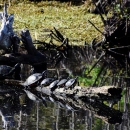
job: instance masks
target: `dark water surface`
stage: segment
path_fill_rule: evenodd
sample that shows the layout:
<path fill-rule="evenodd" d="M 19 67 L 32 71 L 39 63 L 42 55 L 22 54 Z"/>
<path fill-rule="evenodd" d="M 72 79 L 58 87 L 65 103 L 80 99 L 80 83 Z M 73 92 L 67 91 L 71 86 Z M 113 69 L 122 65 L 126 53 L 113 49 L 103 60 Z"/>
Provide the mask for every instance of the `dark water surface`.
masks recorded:
<path fill-rule="evenodd" d="M 1 116 L 0 124 L 1 124 L 0 129 L 19 130 L 24 130 L 22 129 L 29 130 L 124 130 L 129 129 L 129 125 L 130 113 L 129 105 L 130 104 L 126 103 L 121 110 L 123 113 L 122 121 L 121 124 L 110 124 L 105 121 L 104 121 L 103 117 L 99 117 L 92 112 L 91 109 L 86 111 L 82 109 L 80 109 L 76 111 L 70 110 L 66 108 L 62 108 L 58 103 L 47 102 L 47 107 L 46 107 L 40 102 L 34 102 L 27 98 L 25 94 L 23 94 L 18 98 L 16 95 L 11 97 L 6 96 L 6 98 L 2 99 L 1 100 L 0 112 Z M 121 102 L 118 102 L 118 106 L 120 105 L 121 107 Z"/>
<path fill-rule="evenodd" d="M 1 114 L 0 123 L 0 129 L 13 130 L 127 130 L 129 129 L 130 121 L 130 109 L 129 105 L 130 89 L 128 88 L 123 91 L 121 99 L 117 102 L 110 108 L 110 104 L 107 102 L 103 102 L 105 103 L 100 102 L 94 106 L 93 103 L 83 102 L 80 100 L 75 101 L 78 105 L 79 106 L 74 106 L 66 100 L 63 101 L 67 104 L 61 104 L 63 103 L 58 100 L 51 100 L 51 95 L 50 97 L 48 96 L 42 95 L 46 100 L 46 104 L 41 102 L 38 102 L 30 100 L 24 91 L 18 90 L 20 91 L 15 91 L 15 89 L 12 89 L 11 92 L 7 93 L 7 92 L 0 93 L 0 116 Z M 24 66 L 22 72 L 24 72 L 24 74 L 20 73 L 23 81 L 31 74 L 27 71 L 32 68 Z M 64 64 L 64 69 L 68 69 L 69 73 L 73 73 L 73 69 L 68 67 L 67 68 Z M 77 75 L 82 74 L 80 73 L 84 70 L 79 70 Z M 104 109 L 99 110 L 100 108 L 100 103 Z M 52 75 L 54 75 L 56 71 L 54 71 Z M 0 85 L 1 91 L 3 86 L 1 86 Z M 117 112 L 119 115 L 114 114 Z M 74 67 L 74 70 L 76 70 L 76 67 Z M 76 76 L 76 71 L 74 73 Z M 25 70 L 26 68 L 27 70 L 26 72 Z M 111 119 L 110 117 L 112 117 L 112 121 Z M 52 70 L 49 71 L 52 72 Z M 63 72 L 65 75 L 64 71 Z"/>

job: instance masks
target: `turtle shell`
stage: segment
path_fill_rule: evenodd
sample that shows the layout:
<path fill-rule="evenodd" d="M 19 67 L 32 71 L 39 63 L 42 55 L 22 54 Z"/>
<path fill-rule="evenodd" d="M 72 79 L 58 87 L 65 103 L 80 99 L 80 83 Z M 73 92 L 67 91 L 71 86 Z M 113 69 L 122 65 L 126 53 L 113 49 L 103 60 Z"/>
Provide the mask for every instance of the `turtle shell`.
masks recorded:
<path fill-rule="evenodd" d="M 27 78 L 25 82 L 22 84 L 25 86 L 33 86 L 38 85 L 36 84 L 44 78 L 44 74 L 46 71 L 41 72 L 43 73 L 37 73 L 33 74 Z"/>
<path fill-rule="evenodd" d="M 77 78 L 71 78 L 73 79 L 69 79 L 65 84 L 66 89 L 67 88 L 74 87 L 74 86 L 77 82 Z"/>
<path fill-rule="evenodd" d="M 54 78 L 46 78 L 42 80 L 41 85 L 43 86 L 47 86 L 51 84 L 54 80 Z"/>
<path fill-rule="evenodd" d="M 25 86 L 30 86 L 34 84 L 39 81 L 42 77 L 41 73 L 36 73 L 28 77 L 24 83 Z"/>
<path fill-rule="evenodd" d="M 67 79 L 62 79 L 62 81 L 61 79 L 57 85 L 59 87 L 64 86 L 67 81 Z"/>
<path fill-rule="evenodd" d="M 59 81 L 60 80 L 56 80 L 52 82 L 49 86 L 52 91 L 54 91 L 58 86 L 57 85 Z"/>

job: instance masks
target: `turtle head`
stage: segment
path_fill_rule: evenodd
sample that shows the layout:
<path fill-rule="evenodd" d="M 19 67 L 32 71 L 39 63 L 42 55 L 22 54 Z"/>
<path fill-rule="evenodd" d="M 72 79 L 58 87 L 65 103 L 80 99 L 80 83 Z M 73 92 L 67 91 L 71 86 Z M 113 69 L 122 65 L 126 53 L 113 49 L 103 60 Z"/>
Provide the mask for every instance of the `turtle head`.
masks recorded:
<path fill-rule="evenodd" d="M 46 79 L 47 75 L 47 70 L 44 70 L 42 73 L 42 77 L 45 77 Z"/>

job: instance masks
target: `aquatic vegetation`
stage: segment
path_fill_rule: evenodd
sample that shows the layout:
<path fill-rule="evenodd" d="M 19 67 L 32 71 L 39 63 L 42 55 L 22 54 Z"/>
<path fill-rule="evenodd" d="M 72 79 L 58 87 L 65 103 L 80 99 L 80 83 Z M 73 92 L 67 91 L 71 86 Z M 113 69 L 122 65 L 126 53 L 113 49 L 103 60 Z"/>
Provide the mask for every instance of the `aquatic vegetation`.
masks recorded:
<path fill-rule="evenodd" d="M 47 32 L 44 31 L 47 29 L 51 30 L 53 27 L 55 27 L 60 31 L 67 37 L 70 38 L 71 44 L 82 45 L 85 41 L 89 42 L 94 38 L 100 39 L 101 34 L 99 32 L 95 31 L 94 27 L 87 21 L 90 20 L 93 22 L 102 30 L 103 26 L 99 15 L 92 14 L 87 12 L 86 4 L 78 6 L 72 5 L 68 5 L 68 3 L 61 3 L 54 1 L 44 1 L 37 3 L 25 1 L 26 2 L 21 2 L 14 4 L 11 5 L 8 9 L 10 13 L 15 15 L 14 24 L 14 29 L 15 31 L 19 31 L 23 28 L 27 28 L 29 29 L 34 40 L 40 40 L 45 41 Z"/>

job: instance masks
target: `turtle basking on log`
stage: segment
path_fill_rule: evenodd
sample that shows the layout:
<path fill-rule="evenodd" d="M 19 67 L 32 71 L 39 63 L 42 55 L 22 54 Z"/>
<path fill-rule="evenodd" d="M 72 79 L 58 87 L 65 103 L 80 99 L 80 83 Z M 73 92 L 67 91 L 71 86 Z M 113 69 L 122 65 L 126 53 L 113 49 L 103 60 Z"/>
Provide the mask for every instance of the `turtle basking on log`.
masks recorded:
<path fill-rule="evenodd" d="M 28 77 L 24 83 L 21 84 L 24 86 L 31 87 L 35 87 L 39 85 L 42 80 L 46 77 L 46 70 L 41 73 L 35 73 Z"/>
<path fill-rule="evenodd" d="M 77 79 L 78 77 L 70 79 L 65 83 L 65 90 L 68 89 L 73 89 L 77 83 Z"/>
<path fill-rule="evenodd" d="M 57 85 L 59 82 L 59 80 L 56 80 L 52 82 L 49 86 L 51 90 L 52 91 L 53 91 L 59 86 Z"/>

